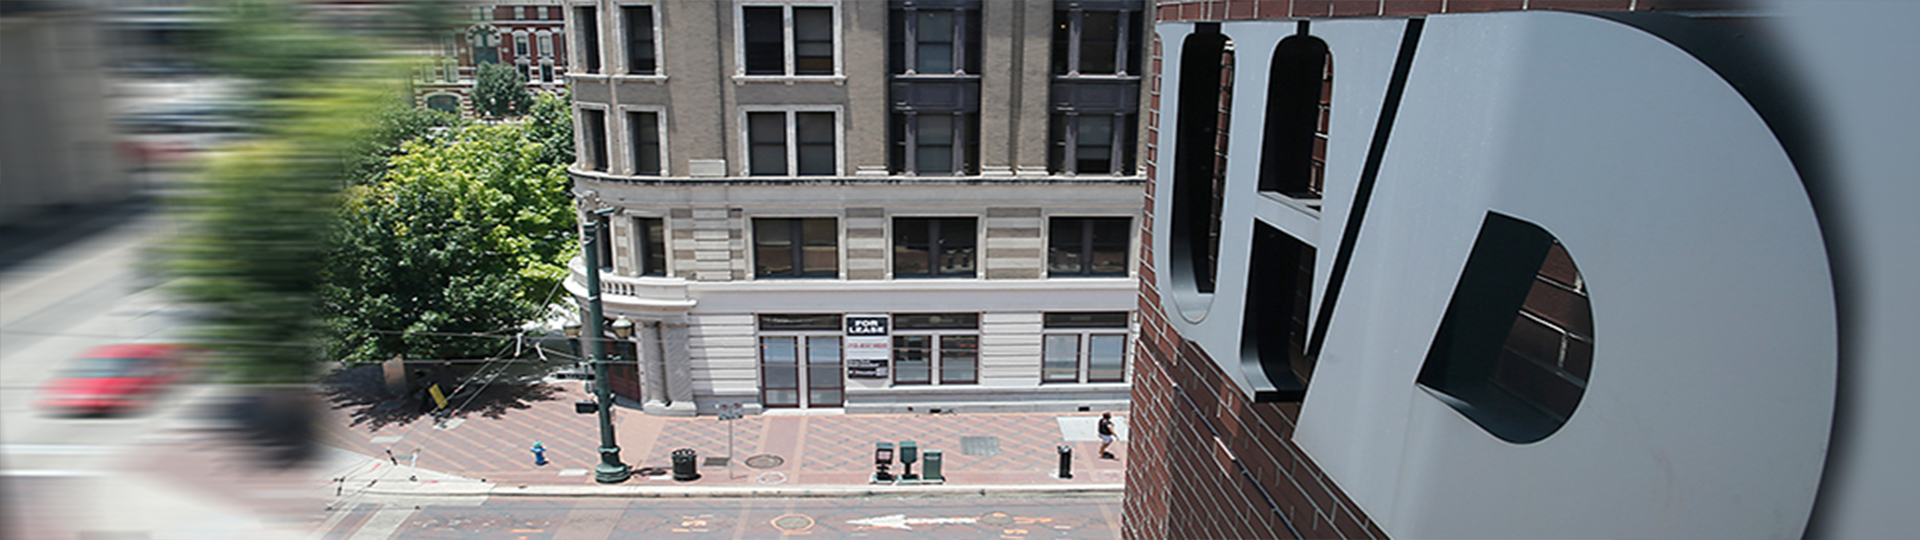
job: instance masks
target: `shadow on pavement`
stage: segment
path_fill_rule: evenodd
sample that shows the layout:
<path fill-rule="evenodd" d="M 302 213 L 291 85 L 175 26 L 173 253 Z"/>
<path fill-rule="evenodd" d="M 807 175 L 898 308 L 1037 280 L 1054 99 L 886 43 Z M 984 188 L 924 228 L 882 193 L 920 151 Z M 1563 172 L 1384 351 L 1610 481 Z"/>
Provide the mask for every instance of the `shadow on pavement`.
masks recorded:
<path fill-rule="evenodd" d="M 396 392 L 389 386 L 381 365 L 346 366 L 327 375 L 322 390 L 333 409 L 348 409 L 352 420 L 350 427 L 366 427 L 376 431 L 391 425 L 405 425 L 421 418 L 453 418 L 479 414 L 488 418 L 498 418 L 510 411 L 531 408 L 533 403 L 557 399 L 563 389 L 542 380 L 555 364 L 520 361 L 504 361 L 477 366 L 430 363 L 410 363 L 405 366 L 408 375 L 404 391 Z M 448 401 L 447 409 L 438 411 L 428 388 L 438 384 Z"/>

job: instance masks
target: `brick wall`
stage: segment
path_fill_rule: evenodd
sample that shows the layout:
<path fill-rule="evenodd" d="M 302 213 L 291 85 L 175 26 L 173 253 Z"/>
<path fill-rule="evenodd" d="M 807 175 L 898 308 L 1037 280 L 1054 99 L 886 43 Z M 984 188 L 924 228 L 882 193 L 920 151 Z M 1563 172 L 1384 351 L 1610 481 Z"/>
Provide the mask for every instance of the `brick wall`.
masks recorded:
<path fill-rule="evenodd" d="M 1290 440 L 1300 408 L 1298 403 L 1250 403 L 1206 355 L 1169 328 L 1163 316 L 1157 270 L 1153 267 L 1155 183 L 1146 183 L 1141 235 L 1139 311 L 1142 325 L 1132 390 L 1131 435 L 1123 527 L 1124 538 L 1142 540 L 1169 538 L 1385 538 L 1386 533 L 1363 512 Z M 1711 1 L 1593 0 L 1579 1 L 1493 0 L 1164 0 L 1155 4 L 1156 21 L 1220 21 L 1240 19 L 1397 16 L 1534 9 L 1636 11 L 1713 11 L 1741 7 L 1737 2 Z M 1157 177 L 1160 153 L 1155 144 L 1162 126 L 1163 48 L 1157 36 L 1150 45 L 1145 170 L 1149 178 Z"/>

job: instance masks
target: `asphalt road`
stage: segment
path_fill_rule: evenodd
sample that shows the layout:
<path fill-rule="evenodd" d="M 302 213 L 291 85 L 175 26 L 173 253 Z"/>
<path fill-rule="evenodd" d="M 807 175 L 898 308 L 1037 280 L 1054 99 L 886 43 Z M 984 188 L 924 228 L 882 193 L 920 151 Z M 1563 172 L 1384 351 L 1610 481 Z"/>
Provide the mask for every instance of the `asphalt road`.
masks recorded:
<path fill-rule="evenodd" d="M 1057 539 L 1115 539 L 1120 537 L 1120 497 L 1030 498 L 974 497 L 923 498 L 697 499 L 549 499 L 517 498 L 363 501 L 335 510 L 314 534 L 330 539 L 365 540 L 410 539 L 594 540 L 624 538 L 671 539 L 723 539 L 793 537 L 819 538 L 1000 540 Z"/>

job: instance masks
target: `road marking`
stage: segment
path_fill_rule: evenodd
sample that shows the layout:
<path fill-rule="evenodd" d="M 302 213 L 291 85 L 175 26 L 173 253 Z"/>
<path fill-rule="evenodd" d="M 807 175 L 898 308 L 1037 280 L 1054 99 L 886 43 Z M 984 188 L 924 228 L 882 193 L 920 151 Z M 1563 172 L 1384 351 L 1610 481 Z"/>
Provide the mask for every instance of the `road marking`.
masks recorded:
<path fill-rule="evenodd" d="M 0 471 L 0 477 L 43 477 L 47 478 L 62 477 L 91 477 L 103 476 L 107 474 L 101 471 L 79 470 L 35 469 L 6 469 Z"/>
<path fill-rule="evenodd" d="M 389 505 L 379 510 L 361 526 L 349 540 L 386 540 L 392 537 L 397 531 L 416 510 L 412 507 L 401 505 Z"/>
<path fill-rule="evenodd" d="M 881 527 L 912 530 L 912 525 L 962 524 L 970 524 L 975 523 L 980 519 L 973 517 L 951 518 L 909 518 L 902 514 L 889 515 L 848 521 L 847 523 L 860 526 L 880 528 Z"/>
<path fill-rule="evenodd" d="M 106 445 L 74 445 L 52 444 L 5 444 L 0 446 L 0 454 L 23 455 L 107 455 L 116 453 L 120 451 L 118 447 Z"/>

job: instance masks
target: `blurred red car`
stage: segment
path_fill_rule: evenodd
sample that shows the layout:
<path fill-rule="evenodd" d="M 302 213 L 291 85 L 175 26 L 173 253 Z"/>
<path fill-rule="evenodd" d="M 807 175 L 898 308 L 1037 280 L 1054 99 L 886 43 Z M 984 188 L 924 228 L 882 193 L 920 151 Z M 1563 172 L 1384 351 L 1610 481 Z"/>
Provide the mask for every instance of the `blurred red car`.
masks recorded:
<path fill-rule="evenodd" d="M 169 387 L 183 378 L 187 372 L 190 351 L 186 346 L 166 344 L 123 344 L 94 347 L 69 360 L 42 388 L 37 404 L 42 410 L 57 414 L 110 414 L 144 410 Z"/>

